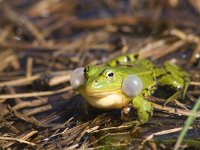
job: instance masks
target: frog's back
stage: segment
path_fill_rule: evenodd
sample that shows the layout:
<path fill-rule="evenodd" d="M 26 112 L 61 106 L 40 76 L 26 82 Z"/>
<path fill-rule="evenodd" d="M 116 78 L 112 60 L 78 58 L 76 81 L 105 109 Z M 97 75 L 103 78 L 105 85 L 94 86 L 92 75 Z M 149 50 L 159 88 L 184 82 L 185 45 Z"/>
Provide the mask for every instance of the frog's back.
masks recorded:
<path fill-rule="evenodd" d="M 155 91 L 156 87 L 156 78 L 154 68 L 155 68 L 154 64 L 150 61 L 146 59 L 142 60 L 141 60 L 136 63 L 135 62 L 135 66 L 133 66 L 131 70 L 132 70 L 133 74 L 134 74 L 140 77 L 143 83 L 143 94 L 146 95 L 150 95 Z"/>
<path fill-rule="evenodd" d="M 129 63 L 129 65 L 133 65 L 132 66 L 131 70 L 136 73 L 139 74 L 146 74 L 153 73 L 153 69 L 155 68 L 154 64 L 150 61 L 146 59 L 142 59 L 144 60 L 138 60 L 138 61 L 133 63 Z"/>
<path fill-rule="evenodd" d="M 118 65 L 114 67 L 117 68 L 119 72 L 122 72 L 124 78 L 128 75 L 135 75 L 139 77 L 142 81 L 143 85 L 143 94 L 148 95 L 149 95 L 155 90 L 156 80 L 154 70 L 155 67 L 153 63 L 150 61 L 146 59 L 142 59 L 144 60 L 133 61 L 135 62 L 129 62 L 122 64 L 118 64 Z"/>
<path fill-rule="evenodd" d="M 144 72 L 143 73 L 148 71 L 152 71 L 154 67 L 153 63 L 150 61 L 146 59 L 140 59 L 138 54 L 133 53 L 131 54 L 123 55 L 116 58 L 112 60 L 107 63 L 108 66 L 114 67 L 118 66 L 118 67 L 122 66 L 129 67 L 130 70 L 134 73 L 140 73 Z"/>

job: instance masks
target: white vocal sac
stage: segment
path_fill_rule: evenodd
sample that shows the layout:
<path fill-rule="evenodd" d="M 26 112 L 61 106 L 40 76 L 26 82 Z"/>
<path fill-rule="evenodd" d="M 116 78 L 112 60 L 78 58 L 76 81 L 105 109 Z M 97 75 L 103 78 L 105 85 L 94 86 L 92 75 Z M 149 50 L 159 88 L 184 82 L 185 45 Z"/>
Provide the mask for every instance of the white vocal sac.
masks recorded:
<path fill-rule="evenodd" d="M 141 78 L 135 75 L 128 75 L 124 80 L 122 86 L 122 90 L 126 95 L 130 97 L 134 97 L 140 94 L 143 88 L 143 84 L 141 79 L 139 79 Z"/>
<path fill-rule="evenodd" d="M 82 68 L 78 68 L 74 70 L 71 74 L 71 76 L 70 83 L 73 89 L 78 89 L 82 84 L 83 86 L 84 80 L 84 68 L 80 67 Z"/>

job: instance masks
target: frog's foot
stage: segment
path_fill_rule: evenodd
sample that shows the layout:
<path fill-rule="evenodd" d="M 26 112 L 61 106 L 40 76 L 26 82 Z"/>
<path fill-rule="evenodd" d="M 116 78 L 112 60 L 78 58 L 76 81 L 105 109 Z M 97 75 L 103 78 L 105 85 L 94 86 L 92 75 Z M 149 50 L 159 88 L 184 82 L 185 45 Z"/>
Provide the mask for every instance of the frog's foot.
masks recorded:
<path fill-rule="evenodd" d="M 171 96 L 167 99 L 167 101 L 162 105 L 165 106 L 170 102 L 174 101 L 174 99 L 179 99 L 180 98 L 184 99 L 189 85 L 190 84 L 189 80 L 186 79 L 184 84 L 183 88 L 177 91 Z"/>
<path fill-rule="evenodd" d="M 157 71 L 159 76 L 158 77 L 158 83 L 162 86 L 169 86 L 176 90 L 176 92 L 170 97 L 167 100 L 164 104 L 164 106 L 175 99 L 182 98 L 184 98 L 190 82 L 189 75 L 188 73 L 182 70 L 178 67 L 173 65 L 168 62 L 165 62 L 164 67 L 164 69 L 158 69 Z"/>
<path fill-rule="evenodd" d="M 143 99 L 145 98 L 141 95 L 134 97 L 132 101 L 133 107 L 137 109 L 137 113 L 139 125 L 143 124 L 149 121 L 150 117 L 151 118 L 153 114 L 153 108 L 151 102 L 145 99 Z"/>
<path fill-rule="evenodd" d="M 173 95 L 169 97 L 163 105 L 164 108 L 168 103 L 169 103 L 175 100 L 176 99 L 180 98 L 182 94 L 182 92 L 180 91 L 176 91 Z"/>
<path fill-rule="evenodd" d="M 131 121 L 125 122 L 124 121 L 123 126 L 129 126 L 134 128 L 137 127 L 138 127 L 142 124 L 137 120 L 133 120 Z"/>
<path fill-rule="evenodd" d="M 140 128 L 141 123 L 140 122 L 136 120 L 137 121 L 133 121 L 130 123 L 134 124 L 133 128 L 130 130 L 130 134 L 133 135 L 137 135 L 138 132 L 141 127 Z"/>
<path fill-rule="evenodd" d="M 133 120 L 131 118 L 133 117 L 131 116 L 133 111 L 133 106 L 131 105 L 126 105 L 128 106 L 123 106 L 121 109 L 121 120 L 128 121 Z"/>

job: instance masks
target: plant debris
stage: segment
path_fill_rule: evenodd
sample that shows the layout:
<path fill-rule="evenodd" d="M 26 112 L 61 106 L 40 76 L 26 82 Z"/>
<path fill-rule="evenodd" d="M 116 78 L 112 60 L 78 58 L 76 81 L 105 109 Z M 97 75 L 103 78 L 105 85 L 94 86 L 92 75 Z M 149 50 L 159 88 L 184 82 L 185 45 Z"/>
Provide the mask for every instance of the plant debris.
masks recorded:
<path fill-rule="evenodd" d="M 16 1 L 10 0 L 1 0 L 0 5 L 0 116 L 0 148 L 5 149 L 100 149 L 122 149 L 126 148 L 137 149 L 172 149 L 184 124 L 200 94 L 200 4 L 198 0 L 170 0 L 162 1 L 150 0 L 146 1 L 132 0 L 128 1 L 112 0 L 95 1 L 89 0 L 42 0 L 20 0 Z M 120 110 L 114 110 L 104 111 L 93 108 L 85 109 L 85 104 L 82 97 L 73 91 L 69 83 L 71 70 L 89 65 L 103 64 L 111 59 L 126 53 L 133 53 L 138 52 L 142 58 L 151 59 L 155 64 L 160 65 L 167 60 L 183 68 L 189 72 L 191 80 L 189 88 L 184 99 L 175 100 L 164 106 L 166 98 L 154 96 L 148 98 L 154 106 L 154 115 L 149 122 L 135 129 L 133 113 L 127 120 L 122 120 Z M 189 128 L 184 140 L 180 147 L 181 149 L 194 148 L 200 148 L 200 118 L 200 111 L 193 114 L 197 118 Z"/>

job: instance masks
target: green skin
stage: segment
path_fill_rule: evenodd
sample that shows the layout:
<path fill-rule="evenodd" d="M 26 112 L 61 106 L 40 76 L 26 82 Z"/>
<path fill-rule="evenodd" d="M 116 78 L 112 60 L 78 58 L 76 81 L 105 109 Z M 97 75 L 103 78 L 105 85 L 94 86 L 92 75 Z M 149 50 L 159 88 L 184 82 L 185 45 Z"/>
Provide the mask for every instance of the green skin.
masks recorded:
<path fill-rule="evenodd" d="M 184 97 L 186 91 L 189 84 L 189 74 L 178 67 L 173 65 L 168 62 L 164 63 L 163 67 L 157 67 L 150 61 L 146 59 L 139 59 L 137 54 L 130 54 L 128 55 L 121 56 L 113 60 L 102 66 L 89 66 L 85 68 L 84 73 L 84 77 L 85 81 L 81 87 L 80 86 L 78 90 L 81 94 L 92 106 L 103 109 L 118 109 L 128 105 L 132 103 L 133 107 L 137 110 L 137 114 L 138 118 L 136 121 L 138 125 L 146 123 L 150 119 L 153 114 L 153 108 L 151 103 L 146 98 L 154 93 L 154 92 L 158 86 L 169 86 L 177 91 L 167 100 L 170 101 L 175 98 Z M 142 80 L 143 86 L 142 92 L 138 95 L 134 97 L 128 97 L 121 89 L 123 81 L 127 76 L 132 74 L 137 75 Z"/>

